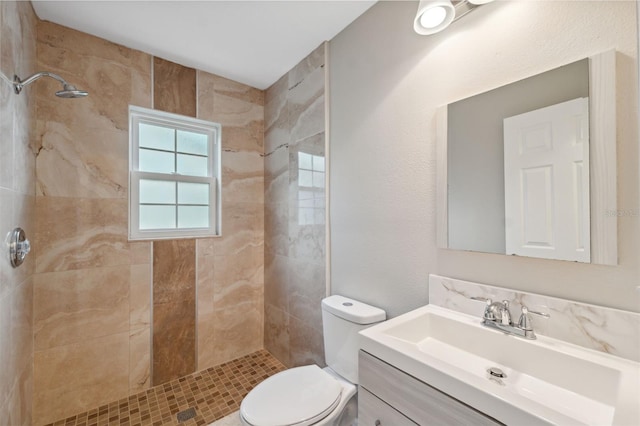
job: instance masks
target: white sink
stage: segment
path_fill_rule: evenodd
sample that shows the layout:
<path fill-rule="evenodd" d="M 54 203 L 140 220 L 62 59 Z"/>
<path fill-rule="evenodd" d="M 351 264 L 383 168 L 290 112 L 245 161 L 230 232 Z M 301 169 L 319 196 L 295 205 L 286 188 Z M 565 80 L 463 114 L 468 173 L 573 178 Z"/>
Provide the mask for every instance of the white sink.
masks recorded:
<path fill-rule="evenodd" d="M 436 306 L 429 305 L 361 331 L 361 348 L 375 356 L 506 424 L 609 425 L 640 425 L 640 364 L 638 363 L 542 336 L 535 340 L 527 340 L 481 326 L 479 317 L 474 317 Z M 505 378 L 492 377 L 487 371 L 490 367 L 497 367 L 507 374 Z"/>

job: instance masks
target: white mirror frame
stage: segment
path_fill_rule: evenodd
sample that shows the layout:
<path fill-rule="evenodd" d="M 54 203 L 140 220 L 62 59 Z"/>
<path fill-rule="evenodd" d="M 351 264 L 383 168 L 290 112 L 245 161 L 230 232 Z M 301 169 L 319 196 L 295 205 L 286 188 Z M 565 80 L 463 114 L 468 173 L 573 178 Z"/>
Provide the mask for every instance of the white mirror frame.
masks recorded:
<path fill-rule="evenodd" d="M 616 158 L 617 152 L 616 113 L 616 50 L 612 50 L 589 57 L 589 90 L 590 154 L 591 240 L 591 264 L 618 265 L 617 245 L 617 185 Z M 438 108 L 436 115 L 437 165 L 436 183 L 437 187 L 437 247 L 443 249 L 448 249 L 448 193 L 447 148 L 447 104 Z"/>

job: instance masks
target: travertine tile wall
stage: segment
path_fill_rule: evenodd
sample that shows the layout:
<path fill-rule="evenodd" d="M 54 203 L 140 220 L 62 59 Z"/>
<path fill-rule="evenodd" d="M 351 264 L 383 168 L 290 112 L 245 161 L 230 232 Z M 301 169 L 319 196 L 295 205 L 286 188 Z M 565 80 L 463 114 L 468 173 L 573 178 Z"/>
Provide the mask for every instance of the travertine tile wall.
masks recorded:
<path fill-rule="evenodd" d="M 202 71 L 197 71 L 198 91 L 198 118 L 221 123 L 222 130 L 222 236 L 218 238 L 197 240 L 197 288 L 198 300 L 197 313 L 198 347 L 197 369 L 201 370 L 242 356 L 263 348 L 264 244 L 264 92 L 260 90 Z"/>
<path fill-rule="evenodd" d="M 190 239 L 154 241 L 153 246 L 153 272 L 152 297 L 153 303 L 152 334 L 153 338 L 152 349 L 152 385 L 156 386 L 187 375 L 196 371 L 196 273 L 195 240 Z"/>
<path fill-rule="evenodd" d="M 35 122 L 35 99 L 32 87 L 28 87 L 20 96 L 14 93 L 11 83 L 14 73 L 24 79 L 34 72 L 36 50 L 35 31 L 37 19 L 29 2 L 2 1 L 0 5 L 0 70 L 2 74 L 0 84 L 0 237 L 4 241 L 5 236 L 16 226 L 22 227 L 27 233 L 27 237 L 32 239 L 35 232 L 35 147 L 33 133 Z M 33 276 L 35 265 L 35 257 L 33 252 L 18 269 L 12 269 L 4 247 L 0 257 L 0 366 L 0 423 L 14 425 L 31 425 L 31 407 L 33 384 Z"/>
<path fill-rule="evenodd" d="M 36 207 L 34 309 L 34 385 L 33 422 L 39 424 L 55 421 L 146 389 L 150 384 L 151 345 L 152 243 L 127 241 L 128 104 L 151 107 L 152 56 L 95 37 L 46 22 L 37 23 L 37 68 L 57 73 L 91 94 L 87 99 L 65 100 L 54 97 L 57 82 L 40 80 L 35 94 L 37 107 L 37 160 Z M 223 185 L 222 238 L 196 240 L 197 330 L 185 330 L 197 334 L 197 370 L 201 370 L 263 348 L 264 211 L 263 148 L 264 124 L 264 92 L 197 70 L 197 116 L 222 123 L 222 179 Z"/>
<path fill-rule="evenodd" d="M 300 152 L 323 159 L 325 151 L 325 48 L 324 43 L 267 90 L 265 109 L 265 275 L 265 348 L 289 367 L 312 363 L 324 365 L 323 335 L 320 303 L 326 292 L 325 267 L 325 193 L 323 185 L 316 181 L 310 191 L 308 183 L 301 180 L 298 160 Z M 323 179 L 321 171 L 315 175 Z"/>
<path fill-rule="evenodd" d="M 153 108 L 190 117 L 195 117 L 197 108 L 197 92 L 196 70 L 158 57 L 153 57 Z"/>
<path fill-rule="evenodd" d="M 37 139 L 41 146 L 36 161 L 37 186 L 36 208 L 37 226 L 34 241 L 37 253 L 34 292 L 34 390 L 33 419 L 35 424 L 46 423 L 147 388 L 149 384 L 150 358 L 150 314 L 151 250 L 149 242 L 128 243 L 127 238 L 128 126 L 128 104 L 151 107 L 151 56 L 55 24 L 39 21 L 37 35 L 37 68 L 54 72 L 91 94 L 87 98 L 67 100 L 53 96 L 59 84 L 52 80 L 39 80 L 35 91 L 37 107 Z"/>
<path fill-rule="evenodd" d="M 196 371 L 196 245 L 195 239 L 161 240 L 153 242 L 152 339 L 152 384 L 156 386 L 187 375 Z M 159 110 L 191 117 L 195 117 L 197 108 L 197 95 L 196 70 L 154 56 L 153 61 L 153 108 Z"/>

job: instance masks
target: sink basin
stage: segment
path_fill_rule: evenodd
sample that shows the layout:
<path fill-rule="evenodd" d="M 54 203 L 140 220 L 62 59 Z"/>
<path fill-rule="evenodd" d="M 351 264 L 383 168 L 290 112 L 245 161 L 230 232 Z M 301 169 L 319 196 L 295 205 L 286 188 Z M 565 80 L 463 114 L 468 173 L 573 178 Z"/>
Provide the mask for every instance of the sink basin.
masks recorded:
<path fill-rule="evenodd" d="M 373 355 L 506 424 L 611 425 L 640 425 L 640 364 L 638 363 L 542 336 L 535 340 L 527 340 L 481 326 L 478 318 L 436 306 L 428 305 L 365 330 L 361 332 L 361 348 Z M 502 378 L 489 375 L 488 368 L 498 367 L 507 376 Z"/>

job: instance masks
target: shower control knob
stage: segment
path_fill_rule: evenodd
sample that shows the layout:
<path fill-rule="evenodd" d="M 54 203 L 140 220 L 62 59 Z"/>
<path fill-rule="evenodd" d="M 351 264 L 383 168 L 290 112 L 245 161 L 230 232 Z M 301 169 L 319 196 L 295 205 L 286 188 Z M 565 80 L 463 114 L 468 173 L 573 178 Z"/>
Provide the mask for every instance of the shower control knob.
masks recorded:
<path fill-rule="evenodd" d="M 19 266 L 23 263 L 26 256 L 30 251 L 31 249 L 30 243 L 28 239 L 26 239 L 26 235 L 23 229 L 18 227 L 13 230 L 10 235 L 9 247 L 10 251 L 10 256 L 11 264 L 14 268 Z"/>

